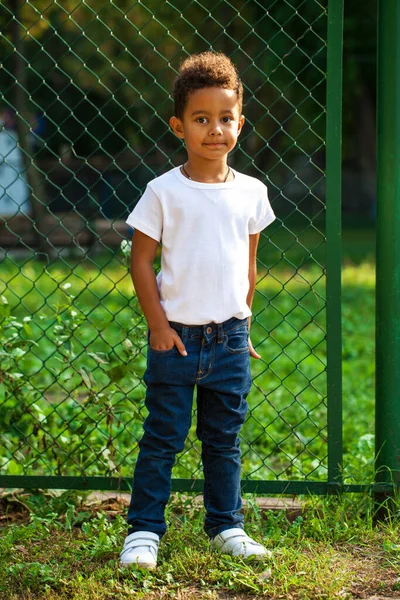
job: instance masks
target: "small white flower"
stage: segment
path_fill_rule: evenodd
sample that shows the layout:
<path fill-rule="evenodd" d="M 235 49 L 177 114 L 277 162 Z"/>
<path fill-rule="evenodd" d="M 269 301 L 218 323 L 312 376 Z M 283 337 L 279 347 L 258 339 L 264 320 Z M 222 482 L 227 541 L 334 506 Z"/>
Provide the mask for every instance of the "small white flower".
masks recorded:
<path fill-rule="evenodd" d="M 125 339 L 124 342 L 124 344 L 127 350 L 131 350 L 133 346 L 132 342 L 128 339 Z"/>

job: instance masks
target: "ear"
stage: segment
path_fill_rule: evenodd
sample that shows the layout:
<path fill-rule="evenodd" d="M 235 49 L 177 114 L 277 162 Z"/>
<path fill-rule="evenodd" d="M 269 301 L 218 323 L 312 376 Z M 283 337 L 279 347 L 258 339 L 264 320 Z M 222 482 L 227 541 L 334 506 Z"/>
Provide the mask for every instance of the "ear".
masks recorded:
<path fill-rule="evenodd" d="M 169 121 L 170 126 L 176 136 L 181 139 L 184 139 L 184 134 L 182 120 L 174 116 L 172 116 Z"/>
<path fill-rule="evenodd" d="M 244 115 L 241 115 L 238 121 L 238 126 L 237 135 L 239 136 L 241 132 L 243 126 L 245 122 L 245 118 Z"/>

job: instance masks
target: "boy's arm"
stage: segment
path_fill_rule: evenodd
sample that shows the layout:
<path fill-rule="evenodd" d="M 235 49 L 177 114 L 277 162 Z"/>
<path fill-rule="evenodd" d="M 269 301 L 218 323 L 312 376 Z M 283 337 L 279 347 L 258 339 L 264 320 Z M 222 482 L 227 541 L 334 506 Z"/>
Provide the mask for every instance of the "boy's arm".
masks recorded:
<path fill-rule="evenodd" d="M 148 324 L 150 332 L 150 344 L 151 348 L 162 351 L 171 349 L 175 345 L 180 353 L 184 356 L 188 355 L 178 333 L 170 327 L 169 323 L 162 307 L 160 301 L 155 272 L 153 266 L 158 246 L 158 242 L 140 231 L 136 229 L 132 238 L 131 257 L 131 276 L 138 299 Z"/>
<path fill-rule="evenodd" d="M 257 249 L 259 241 L 260 233 L 255 234 L 249 234 L 249 268 L 248 272 L 249 284 L 249 290 L 247 296 L 246 302 L 251 310 L 256 285 L 257 273 L 257 265 L 256 261 L 257 255 Z M 251 357 L 259 359 L 262 357 L 254 350 L 250 337 L 249 340 L 249 350 Z M 251 321 L 251 317 L 248 317 L 248 322 L 249 330 L 250 332 Z"/>

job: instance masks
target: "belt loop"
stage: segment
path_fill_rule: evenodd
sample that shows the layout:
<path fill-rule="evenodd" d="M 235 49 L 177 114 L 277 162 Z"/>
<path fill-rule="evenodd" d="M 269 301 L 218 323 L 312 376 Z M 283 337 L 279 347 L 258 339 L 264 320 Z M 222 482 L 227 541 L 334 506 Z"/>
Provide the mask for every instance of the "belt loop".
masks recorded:
<path fill-rule="evenodd" d="M 183 344 L 186 345 L 187 339 L 188 339 L 189 327 L 188 327 L 184 325 L 182 327 L 181 335 L 181 339 Z"/>
<path fill-rule="evenodd" d="M 223 324 L 218 324 L 217 327 L 217 339 L 218 343 L 222 343 L 223 339 Z"/>

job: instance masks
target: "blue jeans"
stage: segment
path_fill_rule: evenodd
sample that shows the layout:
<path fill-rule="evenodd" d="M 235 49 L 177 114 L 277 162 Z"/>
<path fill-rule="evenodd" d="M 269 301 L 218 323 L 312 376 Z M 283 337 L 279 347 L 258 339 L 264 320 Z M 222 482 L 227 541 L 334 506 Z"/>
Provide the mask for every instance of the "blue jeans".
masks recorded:
<path fill-rule="evenodd" d="M 173 322 L 169 323 L 179 334 L 189 355 L 183 357 L 175 347 L 166 351 L 158 351 L 148 348 L 147 368 L 144 379 L 147 386 L 146 403 L 149 413 L 144 424 L 144 434 L 139 444 L 140 450 L 134 476 L 132 494 L 128 515 L 129 534 L 138 531 L 150 531 L 162 536 L 166 530 L 164 511 L 171 492 L 171 473 L 177 452 L 182 451 L 191 425 L 192 408 L 194 388 L 197 384 L 197 435 L 202 444 L 202 457 L 204 476 L 205 531 L 211 537 L 231 527 L 243 527 L 243 517 L 240 511 L 242 506 L 240 488 L 241 470 L 239 440 L 238 435 L 246 416 L 247 406 L 246 398 L 251 385 L 247 319 L 241 320 L 232 318 L 221 324 L 212 323 L 202 326 L 187 326 Z"/>

